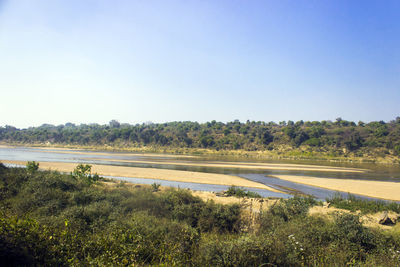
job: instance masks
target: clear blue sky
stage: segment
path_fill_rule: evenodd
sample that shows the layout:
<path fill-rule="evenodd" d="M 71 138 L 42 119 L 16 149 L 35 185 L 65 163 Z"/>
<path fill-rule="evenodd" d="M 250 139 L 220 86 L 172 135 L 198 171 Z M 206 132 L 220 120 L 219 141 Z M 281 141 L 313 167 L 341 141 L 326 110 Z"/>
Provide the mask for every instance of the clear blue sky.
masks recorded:
<path fill-rule="evenodd" d="M 391 120 L 400 115 L 400 1 L 343 1 L 337 0 L 277 1 L 216 1 L 164 0 L 160 1 L 38 0 L 0 0 L 0 125 L 13 125 L 17 127 L 37 126 L 44 123 L 59 124 L 68 122 L 79 123 L 107 123 L 112 119 L 128 123 L 180 121 L 187 120 L 203 122 L 213 120 L 227 122 L 235 119 L 263 121 L 302 120 L 334 120 L 338 117 L 355 121 Z"/>

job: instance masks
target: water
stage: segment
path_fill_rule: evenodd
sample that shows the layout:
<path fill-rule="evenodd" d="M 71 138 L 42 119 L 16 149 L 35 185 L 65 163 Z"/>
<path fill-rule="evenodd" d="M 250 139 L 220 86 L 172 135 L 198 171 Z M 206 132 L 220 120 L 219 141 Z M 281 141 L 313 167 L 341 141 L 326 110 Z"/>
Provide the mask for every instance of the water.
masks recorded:
<path fill-rule="evenodd" d="M 331 197 L 338 192 L 330 190 L 299 184 L 271 177 L 270 176 L 276 174 L 283 174 L 345 179 L 362 179 L 400 182 L 400 167 L 393 165 L 336 163 L 313 161 L 294 161 L 258 160 L 250 162 L 277 163 L 291 163 L 311 165 L 322 165 L 338 167 L 348 167 L 368 169 L 366 173 L 327 172 L 282 170 L 266 170 L 212 167 L 192 166 L 181 166 L 168 164 L 171 160 L 183 163 L 205 163 L 216 162 L 220 163 L 237 161 L 237 159 L 228 158 L 204 157 L 188 158 L 177 155 L 171 156 L 151 156 L 144 154 L 130 154 L 114 152 L 99 153 L 91 151 L 74 151 L 62 149 L 40 149 L 21 147 L 9 148 L 11 147 L 0 147 L 0 160 L 29 161 L 67 162 L 72 163 L 96 164 L 153 168 L 157 168 L 227 174 L 239 176 L 254 181 L 285 191 L 287 194 L 276 193 L 266 190 L 250 188 L 244 188 L 257 193 L 263 196 L 278 197 L 289 197 L 289 193 L 295 192 L 314 196 L 319 199 L 325 199 Z M 225 190 L 229 187 L 227 186 L 204 184 L 175 182 L 163 180 L 132 178 L 113 177 L 117 179 L 146 184 L 158 183 L 164 186 L 169 186 L 185 188 L 189 188 L 193 190 L 208 191 L 214 192 Z M 139 162 L 124 162 L 124 160 L 133 160 Z M 348 195 L 344 192 L 339 192 L 345 197 Z M 155 163 L 147 163 L 144 161 L 151 161 Z"/>
<path fill-rule="evenodd" d="M 266 176 L 262 174 L 245 174 L 239 176 L 254 181 L 264 184 L 282 191 L 292 192 L 296 194 L 300 193 L 303 194 L 313 196 L 319 200 L 323 200 L 334 197 L 336 195 L 340 195 L 344 198 L 347 198 L 348 193 L 342 192 L 316 187 L 301 184 L 283 180 L 277 178 L 271 177 Z M 374 198 L 353 194 L 357 198 L 365 199 L 374 200 Z"/>
<path fill-rule="evenodd" d="M 115 179 L 134 183 L 143 184 L 150 184 L 157 183 L 163 186 L 176 187 L 176 188 L 189 189 L 198 191 L 202 191 L 217 192 L 225 191 L 230 187 L 224 185 L 204 184 L 196 183 L 180 182 L 164 180 L 156 179 L 133 178 L 113 176 L 103 176 L 103 177 Z M 253 188 L 243 187 L 239 187 L 239 188 L 257 193 L 263 197 L 289 198 L 292 195 L 281 193 L 273 192 L 268 190 Z"/>

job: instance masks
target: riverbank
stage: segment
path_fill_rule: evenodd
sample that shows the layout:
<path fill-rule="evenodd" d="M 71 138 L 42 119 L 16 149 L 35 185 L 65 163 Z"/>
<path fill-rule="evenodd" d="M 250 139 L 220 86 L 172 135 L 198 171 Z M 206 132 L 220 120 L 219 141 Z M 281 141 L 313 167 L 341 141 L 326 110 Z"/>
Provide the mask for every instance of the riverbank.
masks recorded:
<path fill-rule="evenodd" d="M 234 185 L 236 186 L 256 188 L 282 193 L 282 192 L 271 187 L 235 176 L 230 175 L 209 173 L 174 170 L 151 168 L 130 167 L 120 166 L 112 166 L 108 165 L 92 164 L 92 172 L 100 175 L 122 177 L 129 177 L 149 179 L 154 179 L 194 183 L 206 184 L 225 185 L 230 186 Z M 62 172 L 72 172 L 77 165 L 76 163 L 52 162 L 39 162 L 40 169 L 47 170 L 56 170 Z M 11 164 L 25 165 L 26 161 L 17 161 L 3 160 L 0 162 Z"/>
<path fill-rule="evenodd" d="M 117 154 L 109 152 L 83 151 L 70 148 L 62 148 L 62 150 L 58 150 L 55 152 L 60 153 L 82 155 L 105 156 L 100 158 L 84 158 L 87 160 L 99 161 L 132 163 L 147 164 L 151 164 L 155 165 L 159 164 L 166 165 L 185 166 L 204 167 L 227 168 L 249 169 L 270 170 L 301 171 L 332 172 L 355 173 L 360 173 L 367 172 L 367 169 L 345 167 L 341 167 L 317 165 L 301 164 L 279 163 L 274 163 L 252 162 L 247 161 L 240 162 L 207 160 L 197 161 L 190 159 L 195 159 L 199 157 L 188 155 L 154 154 L 155 153 L 119 153 Z M 35 149 L 39 149 L 44 152 L 54 153 L 53 148 L 49 148 L 35 147 Z M 135 157 L 135 159 L 115 159 L 116 156 Z M 1 146 L 5 148 L 14 148 L 9 146 Z M 140 158 L 152 158 L 152 160 L 142 159 Z"/>
<path fill-rule="evenodd" d="M 65 144 L 43 143 L 28 144 L 22 143 L 8 143 L 0 142 L 0 145 L 9 146 L 21 146 L 37 148 L 47 148 L 54 149 L 58 148 L 67 149 L 73 149 L 97 151 L 125 152 L 147 154 L 147 153 L 156 154 L 169 154 L 173 155 L 223 157 L 243 159 L 272 160 L 309 160 L 325 162 L 360 163 L 371 163 L 400 165 L 400 158 L 395 156 L 382 153 L 378 150 L 374 152 L 366 151 L 362 153 L 364 156 L 357 155 L 351 152 L 333 151 L 311 148 L 295 148 L 288 146 L 283 146 L 276 150 L 249 151 L 243 150 L 218 150 L 199 148 L 165 147 L 155 146 L 132 146 L 122 145 L 118 146 L 102 145 L 77 145 Z"/>
<path fill-rule="evenodd" d="M 338 191 L 347 192 L 353 194 L 361 195 L 375 198 L 389 200 L 400 201 L 400 183 L 396 182 L 378 181 L 365 180 L 345 179 L 328 178 L 310 177 L 303 176 L 285 175 L 272 175 L 274 177 L 284 180 L 307 185 L 317 187 Z"/>

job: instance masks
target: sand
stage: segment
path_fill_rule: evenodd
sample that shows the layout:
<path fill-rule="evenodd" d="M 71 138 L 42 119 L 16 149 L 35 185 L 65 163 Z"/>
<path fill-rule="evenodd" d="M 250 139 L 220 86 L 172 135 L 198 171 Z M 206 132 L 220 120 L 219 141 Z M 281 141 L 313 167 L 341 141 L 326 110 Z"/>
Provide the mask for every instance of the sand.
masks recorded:
<path fill-rule="evenodd" d="M 237 186 L 257 188 L 269 190 L 275 192 L 280 192 L 280 191 L 262 184 L 245 179 L 240 177 L 229 175 L 209 173 L 173 170 L 150 168 L 115 166 L 92 164 L 92 173 L 97 173 L 101 175 L 110 176 L 144 178 L 165 180 L 206 184 L 225 185 L 229 186 L 233 185 Z M 40 162 L 40 169 L 46 169 L 57 170 L 63 172 L 71 172 L 79 164 L 73 163 L 49 162 Z M 1 162 L 15 164 L 24 165 L 27 163 L 23 161 L 12 161 L 4 160 Z"/>
<path fill-rule="evenodd" d="M 224 162 L 210 161 L 202 163 L 196 162 L 194 161 L 186 162 L 170 160 L 166 161 L 160 161 L 138 160 L 109 159 L 101 158 L 89 158 L 89 160 L 97 160 L 115 162 L 137 163 L 146 164 L 161 164 L 168 165 L 185 166 L 206 167 L 229 168 L 251 169 L 274 170 L 281 170 L 304 171 L 333 172 L 361 173 L 368 171 L 364 169 L 348 168 L 336 167 L 313 165 L 289 164 L 258 163 L 244 162 Z"/>
<path fill-rule="evenodd" d="M 400 182 L 375 181 L 367 180 L 343 179 L 330 178 L 308 177 L 304 176 L 284 175 L 274 175 L 272 176 L 280 179 L 303 184 L 317 187 L 324 188 L 336 191 L 348 192 L 353 194 L 357 194 L 371 197 L 376 198 L 391 200 L 400 201 Z"/>

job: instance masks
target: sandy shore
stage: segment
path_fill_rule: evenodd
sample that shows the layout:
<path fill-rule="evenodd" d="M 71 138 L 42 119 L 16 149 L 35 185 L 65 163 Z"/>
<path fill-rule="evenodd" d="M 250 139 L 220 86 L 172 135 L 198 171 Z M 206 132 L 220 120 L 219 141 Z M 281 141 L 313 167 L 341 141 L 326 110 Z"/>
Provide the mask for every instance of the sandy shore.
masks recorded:
<path fill-rule="evenodd" d="M 312 177 L 298 176 L 288 175 L 276 175 L 272 176 L 280 179 L 312 186 L 324 188 L 332 190 L 346 192 L 377 198 L 391 200 L 400 201 L 400 183 L 395 182 L 377 181 L 362 180 L 346 179 L 324 178 Z"/>
<path fill-rule="evenodd" d="M 242 162 L 223 162 L 211 161 L 199 163 L 194 161 L 186 162 L 170 160 L 166 161 L 133 160 L 114 159 L 110 158 L 109 159 L 103 158 L 102 159 L 96 158 L 89 158 L 89 160 L 98 160 L 114 162 L 138 163 L 151 164 L 160 164 L 169 165 L 184 166 L 207 167 L 230 168 L 251 169 L 278 170 L 308 171 L 329 172 L 336 172 L 359 173 L 368 171 L 363 169 L 349 168 L 336 167 L 313 165 L 289 164 L 260 163 Z"/>
<path fill-rule="evenodd" d="M 240 177 L 228 175 L 220 174 L 197 172 L 174 170 L 161 169 L 117 166 L 102 165 L 92 164 L 92 172 L 108 176 L 130 177 L 166 180 L 182 182 L 186 182 L 207 184 L 226 185 L 231 186 L 231 185 L 264 189 L 279 193 L 280 191 L 262 184 L 245 179 Z M 40 169 L 46 169 L 57 170 L 63 172 L 71 172 L 79 164 L 73 163 L 45 162 L 40 162 Z M 27 163 L 23 161 L 14 161 L 2 160 L 3 163 L 7 163 L 24 165 Z"/>

